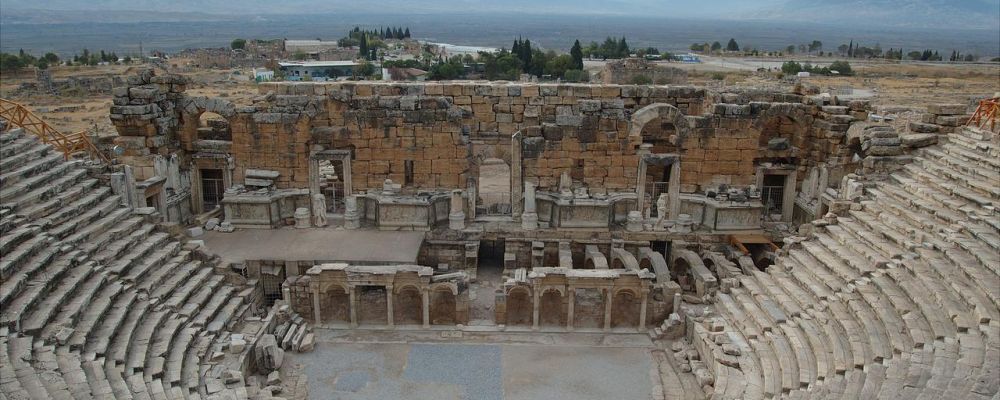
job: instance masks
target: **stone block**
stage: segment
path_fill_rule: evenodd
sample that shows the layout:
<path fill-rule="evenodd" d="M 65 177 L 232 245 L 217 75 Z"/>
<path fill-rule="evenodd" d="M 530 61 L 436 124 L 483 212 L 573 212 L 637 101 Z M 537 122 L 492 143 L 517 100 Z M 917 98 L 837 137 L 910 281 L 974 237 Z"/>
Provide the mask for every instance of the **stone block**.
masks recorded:
<path fill-rule="evenodd" d="M 964 114 L 966 111 L 966 106 L 962 104 L 932 104 L 927 106 L 927 111 L 930 113 L 940 115 L 953 115 Z"/>
<path fill-rule="evenodd" d="M 916 133 L 935 133 L 939 131 L 940 127 L 937 125 L 918 122 L 910 122 L 908 126 L 910 131 Z"/>

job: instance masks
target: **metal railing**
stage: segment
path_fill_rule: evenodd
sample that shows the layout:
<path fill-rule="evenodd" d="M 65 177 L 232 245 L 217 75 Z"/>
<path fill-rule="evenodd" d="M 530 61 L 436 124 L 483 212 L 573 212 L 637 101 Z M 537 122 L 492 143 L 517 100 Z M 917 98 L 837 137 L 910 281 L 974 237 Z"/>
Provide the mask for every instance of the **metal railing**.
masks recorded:
<path fill-rule="evenodd" d="M 109 158 L 100 151 L 88 138 L 85 131 L 68 134 L 61 133 L 23 105 L 6 99 L 0 99 L 0 117 L 7 121 L 12 126 L 20 127 L 40 138 L 44 143 L 49 144 L 62 152 L 67 160 L 74 153 L 86 151 L 93 157 L 99 158 L 105 162 L 110 163 Z"/>

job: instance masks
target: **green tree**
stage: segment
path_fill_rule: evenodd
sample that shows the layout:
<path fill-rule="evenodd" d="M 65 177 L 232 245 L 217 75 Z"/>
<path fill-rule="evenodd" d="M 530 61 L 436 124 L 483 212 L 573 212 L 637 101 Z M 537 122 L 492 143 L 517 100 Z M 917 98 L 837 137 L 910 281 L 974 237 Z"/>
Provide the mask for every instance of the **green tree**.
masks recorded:
<path fill-rule="evenodd" d="M 373 64 L 366 60 L 359 64 L 354 66 L 352 70 L 353 74 L 355 78 L 363 78 L 371 76 L 375 73 L 375 68 Z"/>
<path fill-rule="evenodd" d="M 406 27 L 403 35 L 405 39 L 406 38 L 410 38 L 411 36 L 411 35 L 410 31 L 408 27 Z"/>
<path fill-rule="evenodd" d="M 0 53 L 0 72 L 9 73 L 17 73 L 23 66 L 21 63 L 21 58 L 17 55 L 5 53 Z"/>
<path fill-rule="evenodd" d="M 716 41 L 711 44 L 711 50 L 712 52 L 716 52 L 722 49 L 722 46 L 720 42 Z"/>
<path fill-rule="evenodd" d="M 39 58 L 35 65 L 38 69 L 43 70 L 48 69 L 49 65 L 48 61 L 44 58 Z"/>
<path fill-rule="evenodd" d="M 849 76 L 854 74 L 851 65 L 846 61 L 834 61 L 829 67 L 829 71 L 837 71 L 841 75 Z"/>
<path fill-rule="evenodd" d="M 576 40 L 570 51 L 571 56 L 573 61 L 573 68 L 577 70 L 583 70 L 583 54 L 582 47 L 579 41 L 580 40 Z"/>
<path fill-rule="evenodd" d="M 794 54 L 796 49 L 796 46 L 794 45 L 790 45 L 786 47 L 785 52 L 788 54 Z"/>
<path fill-rule="evenodd" d="M 726 49 L 727 51 L 736 52 L 740 50 L 740 48 L 734 38 L 731 38 L 727 44 Z"/>
<path fill-rule="evenodd" d="M 822 48 L 822 42 L 817 40 L 813 40 L 808 46 L 808 51 L 811 52 L 820 51 Z"/>
<path fill-rule="evenodd" d="M 563 77 L 567 70 L 574 69 L 573 59 L 570 55 L 562 54 L 550 59 L 546 64 L 545 69 L 546 73 L 550 74 L 554 77 Z"/>
<path fill-rule="evenodd" d="M 309 55 L 300 49 L 293 53 L 292 58 L 295 60 L 302 61 L 307 59 Z"/>
<path fill-rule="evenodd" d="M 573 82 L 589 82 L 589 74 L 585 71 L 574 69 L 565 71 L 563 77 L 566 81 Z"/>
<path fill-rule="evenodd" d="M 781 67 L 781 71 L 786 75 L 795 75 L 803 71 L 803 66 L 795 61 L 788 61 L 783 63 Z"/>
<path fill-rule="evenodd" d="M 51 52 L 47 52 L 43 57 L 49 64 L 55 64 L 59 62 L 59 56 Z"/>
<path fill-rule="evenodd" d="M 231 49 L 235 50 L 240 49 L 245 49 L 246 44 L 246 40 L 241 38 L 236 38 L 238 39 L 234 39 L 231 43 Z"/>
<path fill-rule="evenodd" d="M 626 38 L 623 36 L 618 43 L 616 50 L 616 54 L 618 58 L 624 58 L 629 57 L 630 53 L 630 49 L 626 41 Z"/>

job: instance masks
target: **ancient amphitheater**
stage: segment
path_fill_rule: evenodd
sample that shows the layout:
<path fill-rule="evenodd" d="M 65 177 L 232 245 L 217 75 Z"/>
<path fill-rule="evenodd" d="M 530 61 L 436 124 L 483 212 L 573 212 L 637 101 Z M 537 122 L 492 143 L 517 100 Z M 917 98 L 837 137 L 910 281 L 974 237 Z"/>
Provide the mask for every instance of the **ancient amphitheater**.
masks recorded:
<path fill-rule="evenodd" d="M 928 105 L 926 115 L 903 131 L 869 121 L 867 101 L 845 101 L 800 85 L 786 91 L 714 90 L 684 86 L 565 85 L 494 82 L 261 84 L 260 96 L 247 105 L 185 94 L 185 77 L 148 71 L 127 78 L 128 85 L 115 89 L 111 117 L 120 135 L 102 147 L 113 164 L 65 156 L 27 130 L 10 125 L 0 138 L 0 399 L 155 399 L 326 398 L 337 394 L 307 392 L 319 370 L 292 371 L 286 358 L 339 346 L 328 338 L 347 332 L 434 332 L 453 339 L 500 332 L 511 335 L 596 335 L 647 340 L 653 368 L 652 398 L 843 398 L 998 399 L 1000 369 L 1000 137 L 995 131 L 966 125 L 974 105 Z"/>

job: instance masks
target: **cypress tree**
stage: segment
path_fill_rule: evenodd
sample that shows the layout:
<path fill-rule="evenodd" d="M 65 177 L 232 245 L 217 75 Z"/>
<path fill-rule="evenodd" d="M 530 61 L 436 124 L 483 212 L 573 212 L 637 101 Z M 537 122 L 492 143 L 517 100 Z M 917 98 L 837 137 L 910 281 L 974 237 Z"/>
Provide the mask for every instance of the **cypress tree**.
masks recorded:
<path fill-rule="evenodd" d="M 579 41 L 577 39 L 571 49 L 570 54 L 573 60 L 574 68 L 575 69 L 583 70 L 583 56 L 582 47 Z"/>
<path fill-rule="evenodd" d="M 410 31 L 408 27 L 406 27 L 404 33 L 404 38 L 410 38 L 411 36 Z"/>

